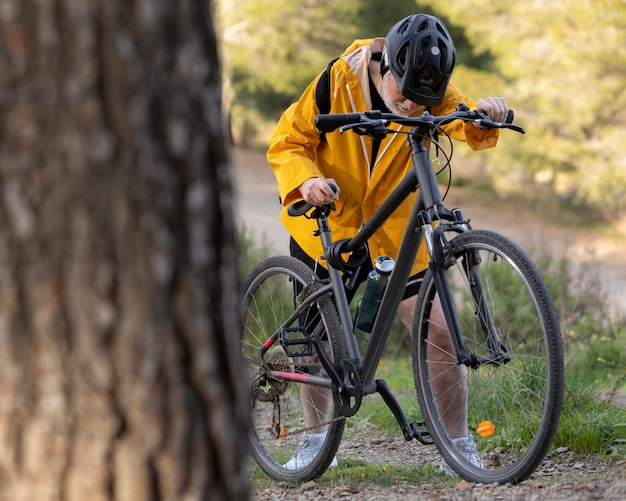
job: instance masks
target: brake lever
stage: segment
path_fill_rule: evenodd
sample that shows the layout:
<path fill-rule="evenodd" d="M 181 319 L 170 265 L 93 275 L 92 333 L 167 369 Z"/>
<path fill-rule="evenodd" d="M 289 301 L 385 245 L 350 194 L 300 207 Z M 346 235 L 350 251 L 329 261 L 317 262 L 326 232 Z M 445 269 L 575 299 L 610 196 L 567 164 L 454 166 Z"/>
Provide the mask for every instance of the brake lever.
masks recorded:
<path fill-rule="evenodd" d="M 375 129 L 379 129 L 377 128 L 384 127 L 386 121 L 381 119 L 374 120 L 362 120 L 361 122 L 349 124 L 343 126 L 338 130 L 342 133 L 348 130 L 364 128 L 366 130 L 370 128 Z"/>
<path fill-rule="evenodd" d="M 364 120 L 358 123 L 350 124 L 343 126 L 339 129 L 340 134 L 342 134 L 346 131 L 351 130 L 359 135 L 368 135 L 376 139 L 380 139 L 381 140 L 385 138 L 387 134 L 387 130 L 386 125 L 387 121 L 383 119 L 371 119 L 369 120 Z"/>
<path fill-rule="evenodd" d="M 503 128 L 506 128 L 522 134 L 525 134 L 526 132 L 525 128 L 516 125 L 510 124 L 503 124 L 506 126 Z"/>
<path fill-rule="evenodd" d="M 339 133 L 342 134 L 347 131 L 351 130 L 355 133 L 359 135 L 365 135 L 369 132 L 368 131 L 365 127 L 364 129 L 360 123 L 358 124 L 352 124 L 344 126 L 343 126 L 339 129 Z"/>
<path fill-rule="evenodd" d="M 522 127 L 509 123 L 495 122 L 489 119 L 479 119 L 475 120 L 472 120 L 472 122 L 489 129 L 499 128 L 503 128 L 511 130 L 524 134 L 526 133 L 526 130 Z"/>
<path fill-rule="evenodd" d="M 526 132 L 524 128 L 513 124 L 514 116 L 513 110 L 509 109 L 508 111 L 507 118 L 505 123 L 501 122 L 496 122 L 490 119 L 488 115 L 484 111 L 480 110 L 476 110 L 476 112 L 480 118 L 471 121 L 479 125 L 485 127 L 489 129 L 498 128 L 504 128 L 508 129 L 524 134 Z"/>

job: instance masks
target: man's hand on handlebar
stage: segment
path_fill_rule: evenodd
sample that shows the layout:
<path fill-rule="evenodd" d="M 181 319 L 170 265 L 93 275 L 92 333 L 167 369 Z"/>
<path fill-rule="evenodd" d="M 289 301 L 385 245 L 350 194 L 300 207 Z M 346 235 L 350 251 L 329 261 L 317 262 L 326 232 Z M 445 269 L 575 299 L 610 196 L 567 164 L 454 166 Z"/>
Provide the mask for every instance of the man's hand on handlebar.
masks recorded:
<path fill-rule="evenodd" d="M 309 178 L 298 188 L 304 200 L 308 203 L 315 206 L 321 206 L 329 204 L 334 200 L 338 200 L 340 191 L 336 181 L 330 178 Z"/>
<path fill-rule="evenodd" d="M 506 123 L 509 108 L 504 98 L 500 97 L 488 97 L 477 102 L 477 108 L 487 114 L 491 120 L 495 122 Z M 474 126 L 482 130 L 486 130 L 488 129 L 473 122 Z"/>

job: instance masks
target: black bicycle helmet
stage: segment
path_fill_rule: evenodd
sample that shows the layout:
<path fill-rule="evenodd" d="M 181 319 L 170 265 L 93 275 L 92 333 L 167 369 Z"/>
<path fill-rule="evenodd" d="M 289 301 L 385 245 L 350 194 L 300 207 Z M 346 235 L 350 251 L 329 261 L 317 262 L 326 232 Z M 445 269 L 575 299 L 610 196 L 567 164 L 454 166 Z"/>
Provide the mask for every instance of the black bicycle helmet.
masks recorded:
<path fill-rule="evenodd" d="M 414 102 L 427 106 L 436 106 L 441 104 L 455 64 L 455 48 L 451 37 L 447 29 L 440 19 L 426 14 L 416 14 L 404 18 L 393 26 L 386 37 L 384 56 L 381 63 L 381 74 L 390 70 L 397 82 L 399 89 L 404 97 Z"/>

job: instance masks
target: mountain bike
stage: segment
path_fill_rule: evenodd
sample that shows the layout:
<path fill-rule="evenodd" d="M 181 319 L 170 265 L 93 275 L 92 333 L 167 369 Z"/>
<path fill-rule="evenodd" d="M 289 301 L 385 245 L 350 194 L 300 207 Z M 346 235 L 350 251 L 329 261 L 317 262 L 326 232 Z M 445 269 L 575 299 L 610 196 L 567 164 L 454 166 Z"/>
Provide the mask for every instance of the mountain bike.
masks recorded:
<path fill-rule="evenodd" d="M 249 435 L 252 454 L 261 469 L 273 479 L 302 482 L 317 478 L 324 473 L 337 453 L 347 419 L 357 414 L 365 396 L 378 393 L 397 420 L 405 439 L 435 445 L 446 463 L 466 481 L 485 483 L 518 483 L 530 476 L 547 454 L 559 423 L 564 391 L 563 347 L 557 315 L 549 292 L 535 264 L 518 245 L 493 231 L 473 229 L 460 209 L 449 209 L 444 206 L 430 147 L 443 124 L 458 120 L 525 133 L 524 129 L 511 123 L 492 122 L 484 113 L 460 104 L 455 112 L 444 116 L 407 117 L 378 112 L 317 115 L 316 125 L 321 132 L 350 131 L 380 138 L 389 132 L 389 123 L 406 125 L 408 146 L 412 149 L 412 167 L 388 197 L 354 237 L 334 242 L 328 220 L 334 204 L 315 208 L 302 200 L 288 207 L 290 216 L 316 219 L 329 277 L 322 281 L 310 267 L 290 256 L 273 256 L 255 266 L 244 281 L 241 294 L 242 350 L 248 367 L 251 428 Z M 354 285 L 357 270 L 368 258 L 367 241 L 408 195 L 420 190 L 365 349 L 360 346 L 347 293 Z M 412 334 L 412 365 L 416 394 L 422 415 L 408 418 L 385 381 L 375 376 L 419 246 L 424 241 L 431 258 L 417 297 Z M 333 396 L 323 422 L 327 429 L 326 437 L 313 461 L 302 468 L 285 468 L 307 427 L 301 400 L 322 388 Z M 457 451 L 450 428 L 454 427 L 447 390 L 436 389 L 439 378 L 449 370 L 457 371 L 466 390 L 467 413 L 463 415 L 480 456 L 480 465 L 473 464 Z M 443 343 L 438 337 L 443 328 L 448 331 L 449 343 Z M 451 152 L 444 163 L 450 166 Z"/>

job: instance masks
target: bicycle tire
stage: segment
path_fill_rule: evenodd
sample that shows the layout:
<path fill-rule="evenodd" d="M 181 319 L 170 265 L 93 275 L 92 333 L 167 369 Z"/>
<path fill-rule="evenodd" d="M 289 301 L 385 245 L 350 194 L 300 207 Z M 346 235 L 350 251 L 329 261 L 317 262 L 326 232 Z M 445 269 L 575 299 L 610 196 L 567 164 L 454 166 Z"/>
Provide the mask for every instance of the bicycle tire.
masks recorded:
<path fill-rule="evenodd" d="M 322 420 L 328 423 L 326 439 L 310 464 L 292 469 L 284 466 L 294 453 L 303 435 L 307 430 L 301 396 L 317 389 L 303 381 L 286 383 L 267 377 L 260 356 L 261 350 L 268 339 L 295 310 L 294 295 L 294 285 L 300 290 L 308 286 L 310 291 L 314 291 L 321 283 L 312 270 L 298 259 L 288 256 L 274 256 L 266 259 L 253 268 L 242 285 L 240 317 L 242 324 L 242 350 L 248 369 L 250 394 L 251 429 L 249 435 L 252 455 L 261 469 L 273 479 L 294 482 L 304 482 L 317 478 L 323 474 L 333 460 L 341 440 L 346 420 L 338 415 L 331 396 L 328 412 Z M 331 294 L 320 296 L 294 326 L 295 338 L 306 339 L 306 332 L 313 328 L 311 324 L 322 325 L 331 359 L 338 360 L 342 354 L 340 321 Z M 272 369 L 307 374 L 323 373 L 323 368 L 316 356 L 292 356 L 288 354 L 306 351 L 302 345 L 290 346 L 276 342 L 265 355 L 265 361 Z"/>
<path fill-rule="evenodd" d="M 417 299 L 413 329 L 413 370 L 418 400 L 428 429 L 444 461 L 466 481 L 481 483 L 519 483 L 531 475 L 547 454 L 556 433 L 561 411 L 564 391 L 564 367 L 562 339 L 556 311 L 543 279 L 533 262 L 518 246 L 505 237 L 490 231 L 474 230 L 458 235 L 450 241 L 451 253 L 455 258 L 445 271 L 465 346 L 471 355 L 488 356 L 493 353 L 487 345 L 483 327 L 489 310 L 499 340 L 509 361 L 502 359 L 467 367 L 449 359 L 446 347 L 437 347 L 434 341 L 440 324 L 436 315 L 430 320 L 436 293 L 432 269 L 427 271 Z M 440 377 L 453 368 L 461 373 L 468 394 L 459 393 L 456 397 L 467 400 L 467 415 L 457 413 L 449 406 L 454 399 L 454 386 L 436 390 Z M 481 466 L 474 465 L 458 452 L 452 438 L 459 435 L 464 419 L 481 459 Z M 487 310 L 481 307 L 472 295 L 466 271 L 468 260 L 478 255 L 482 258 L 475 268 L 479 278 L 473 283 L 482 283 Z"/>

